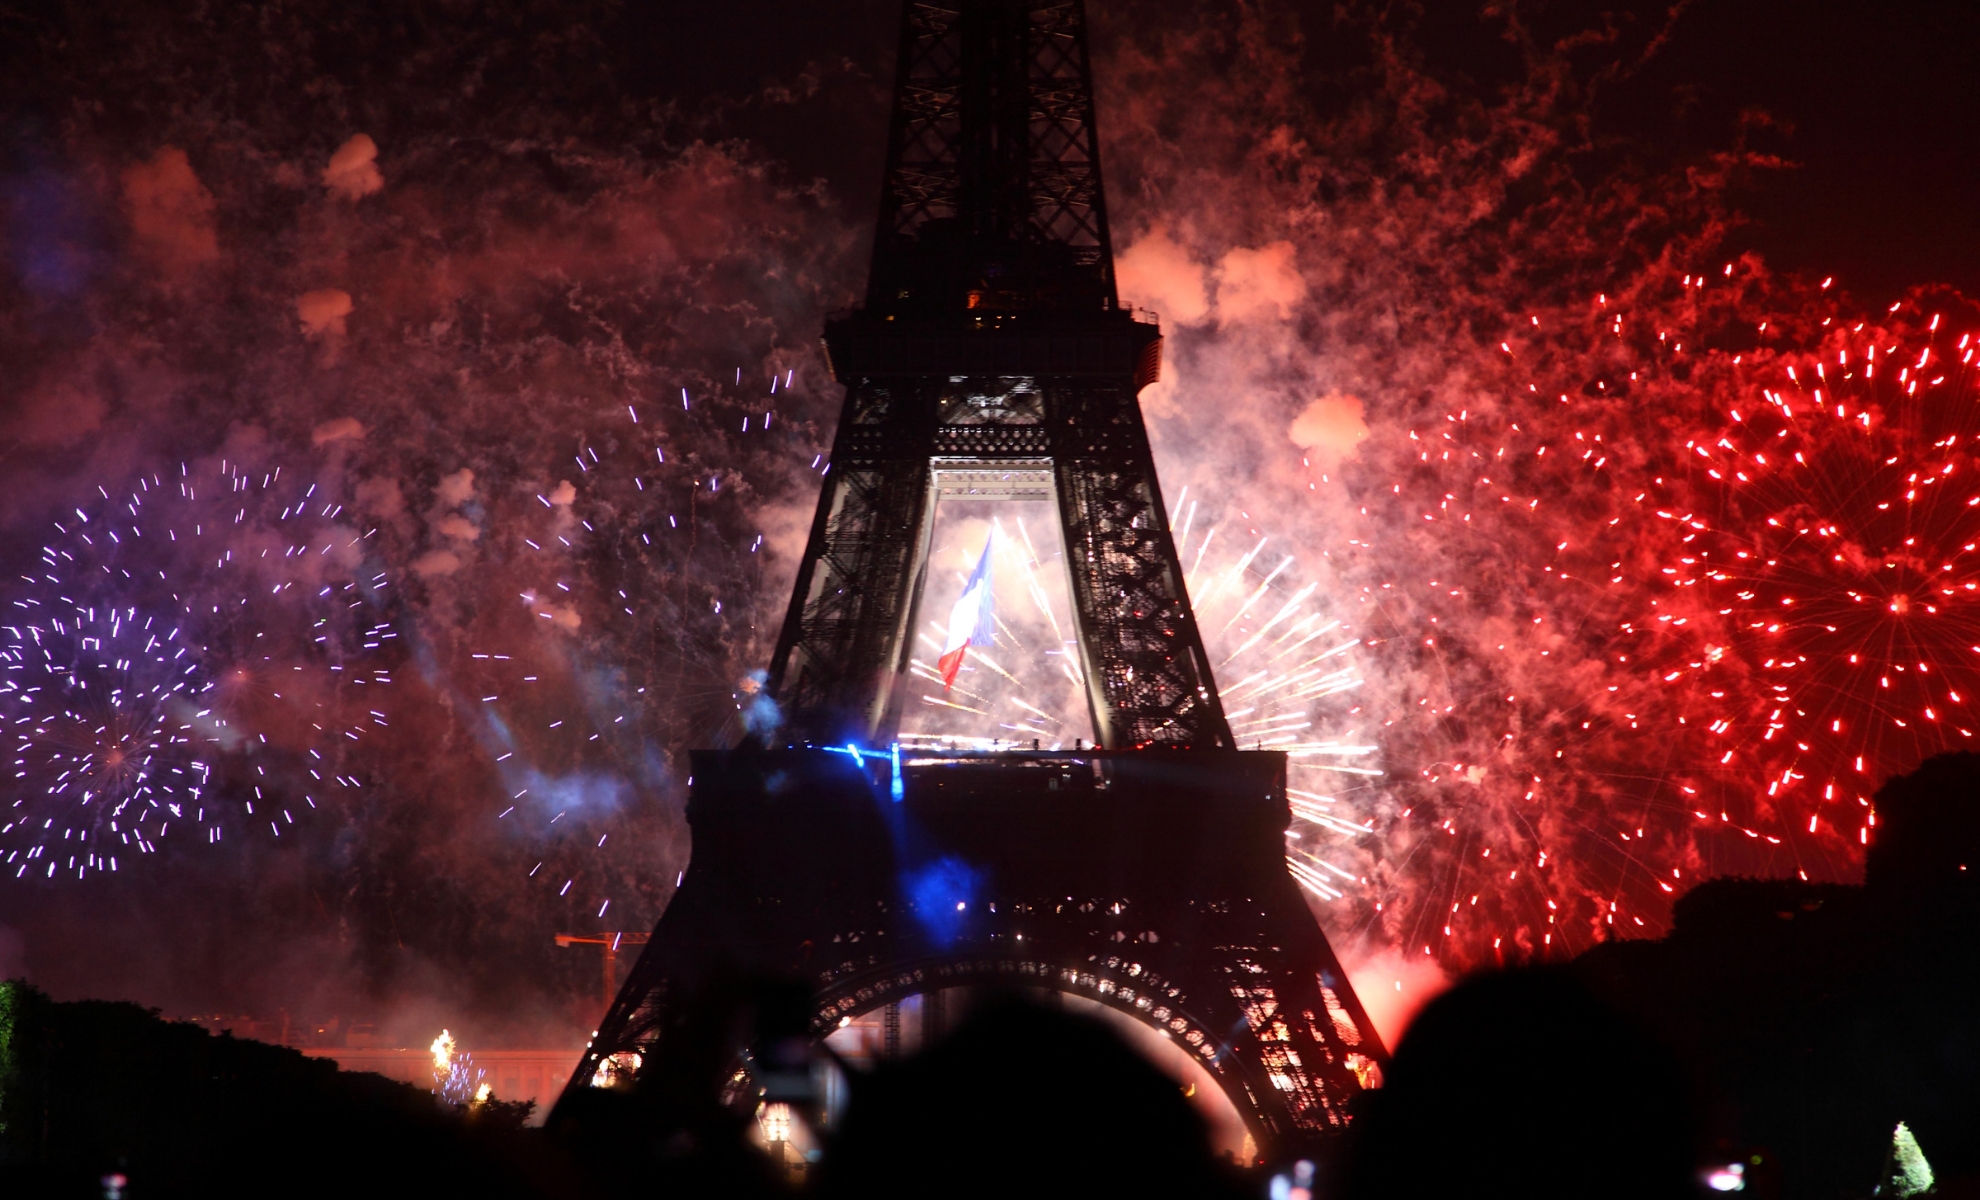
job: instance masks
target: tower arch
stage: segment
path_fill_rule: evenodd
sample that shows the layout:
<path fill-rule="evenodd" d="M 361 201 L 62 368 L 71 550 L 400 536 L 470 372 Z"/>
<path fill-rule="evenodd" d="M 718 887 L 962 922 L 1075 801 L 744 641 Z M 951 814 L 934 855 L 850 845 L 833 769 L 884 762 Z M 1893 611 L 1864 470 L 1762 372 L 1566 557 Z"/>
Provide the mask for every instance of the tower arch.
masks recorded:
<path fill-rule="evenodd" d="M 1188 1010 L 1170 1010 L 1157 1019 L 1131 990 L 1080 986 L 1077 970 L 1021 956 L 1015 959 L 935 958 L 912 964 L 890 976 L 895 986 L 876 991 L 869 982 L 826 999 L 813 1012 L 813 1031 L 843 1061 L 894 1052 L 884 1044 L 889 1029 L 896 1033 L 898 1053 L 914 1053 L 967 1019 L 977 1004 L 992 997 L 1015 994 L 1095 1019 L 1177 1084 L 1203 1120 L 1215 1152 L 1245 1163 L 1255 1159 L 1260 1135 L 1244 1112 L 1242 1086 L 1231 1076 L 1228 1044 Z M 897 1010 L 875 1030 L 871 1017 L 890 1008 Z M 842 1042 L 845 1034 L 865 1035 L 853 1043 Z M 1190 1032 L 1202 1034 L 1199 1042 L 1187 1040 Z"/>

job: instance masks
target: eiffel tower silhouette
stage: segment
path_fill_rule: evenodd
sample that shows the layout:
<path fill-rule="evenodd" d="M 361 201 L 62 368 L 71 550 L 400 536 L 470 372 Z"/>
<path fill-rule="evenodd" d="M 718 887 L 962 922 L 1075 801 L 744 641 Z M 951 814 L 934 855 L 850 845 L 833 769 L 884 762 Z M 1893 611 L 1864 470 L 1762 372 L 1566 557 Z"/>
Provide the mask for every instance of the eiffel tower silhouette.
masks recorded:
<path fill-rule="evenodd" d="M 955 0 L 905 5 L 886 172 L 868 292 L 861 308 L 826 325 L 824 346 L 846 397 L 824 485 L 766 686 L 782 717 L 776 732 L 691 756 L 692 863 L 559 1102 L 665 1054 L 689 996 L 723 971 L 801 979 L 811 991 L 813 1037 L 881 1009 L 892 1041 L 902 1000 L 920 994 L 926 1011 L 955 989 L 1026 987 L 1081 996 L 1156 1029 L 1205 1068 L 1236 1107 L 1262 1153 L 1287 1153 L 1325 1142 L 1348 1123 L 1350 1100 L 1377 1080 L 1386 1052 L 1284 863 L 1286 757 L 1236 748 L 1186 592 L 1136 396 L 1160 372 L 1160 329 L 1117 299 L 1095 123 L 1084 8 L 1080 0 Z M 897 737 L 937 503 L 944 497 L 1056 499 L 1095 748 L 951 753 L 902 748 Z M 741 1062 L 730 1093 L 751 1106 L 762 1093 Z"/>

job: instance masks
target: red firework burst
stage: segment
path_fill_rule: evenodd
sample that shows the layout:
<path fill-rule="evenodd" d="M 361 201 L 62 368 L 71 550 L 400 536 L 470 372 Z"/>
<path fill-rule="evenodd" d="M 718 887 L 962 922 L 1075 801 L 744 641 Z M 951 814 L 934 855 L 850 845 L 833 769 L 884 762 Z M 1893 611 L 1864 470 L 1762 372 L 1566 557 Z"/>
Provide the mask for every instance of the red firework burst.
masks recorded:
<path fill-rule="evenodd" d="M 1851 870 L 1875 820 L 1869 798 L 1882 780 L 1973 737 L 1972 697 L 1980 636 L 1980 399 L 1974 392 L 1974 336 L 1953 334 L 1937 316 L 1908 321 L 1894 314 L 1890 323 L 1837 328 L 1811 353 L 1762 356 L 1712 429 L 1687 440 L 1685 474 L 1660 481 L 1653 519 L 1684 531 L 1661 571 L 1672 588 L 1657 618 L 1688 625 L 1658 657 L 1659 681 L 1681 693 L 1677 704 L 1687 724 L 1704 726 L 1697 783 L 1702 817 L 1789 851 L 1799 871 L 1835 876 Z"/>

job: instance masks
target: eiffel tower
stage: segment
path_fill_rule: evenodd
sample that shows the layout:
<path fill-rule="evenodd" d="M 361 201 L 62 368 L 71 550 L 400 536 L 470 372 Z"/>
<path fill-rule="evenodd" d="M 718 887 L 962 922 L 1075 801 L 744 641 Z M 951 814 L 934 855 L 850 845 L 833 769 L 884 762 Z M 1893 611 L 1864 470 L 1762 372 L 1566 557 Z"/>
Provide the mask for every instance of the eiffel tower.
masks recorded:
<path fill-rule="evenodd" d="M 802 980 L 811 989 L 814 1038 L 882 1009 L 891 1041 L 902 1000 L 919 994 L 928 1009 L 953 989 L 1027 987 L 1084 997 L 1157 1030 L 1210 1072 L 1267 1155 L 1320 1146 L 1345 1127 L 1354 1095 L 1376 1082 L 1386 1052 L 1284 863 L 1286 757 L 1236 748 L 1183 582 L 1136 394 L 1160 372 L 1160 329 L 1116 296 L 1082 0 L 910 0 L 903 16 L 884 190 L 865 304 L 825 327 L 828 362 L 847 394 L 818 508 L 766 685 L 782 719 L 775 733 L 691 755 L 692 864 L 560 1100 L 660 1057 L 690 995 L 724 971 Z M 903 749 L 897 739 L 937 502 L 958 497 L 1057 500 L 1094 748 L 969 753 Z M 731 1081 L 740 1103 L 760 1096 L 743 1061 Z"/>

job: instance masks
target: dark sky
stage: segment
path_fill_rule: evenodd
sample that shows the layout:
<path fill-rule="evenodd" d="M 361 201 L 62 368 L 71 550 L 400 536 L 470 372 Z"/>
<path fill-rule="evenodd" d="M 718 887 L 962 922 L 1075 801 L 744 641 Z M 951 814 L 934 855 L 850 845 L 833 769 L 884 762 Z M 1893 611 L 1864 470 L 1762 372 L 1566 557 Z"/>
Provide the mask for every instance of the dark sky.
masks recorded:
<path fill-rule="evenodd" d="M 1611 23 L 1638 38 L 1670 19 L 1670 37 L 1633 77 L 1612 84 L 1598 108 L 1599 129 L 1693 152 L 1726 148 L 1739 136 L 1743 116 L 1767 118 L 1748 127 L 1749 144 L 1783 158 L 1784 168 L 1755 180 L 1741 205 L 1753 222 L 1748 242 L 1779 266 L 1830 273 L 1871 300 L 1922 282 L 1944 282 L 1980 292 L 1980 237 L 1973 226 L 1980 183 L 1979 5 L 1954 3 L 1845 4 L 1834 0 L 1700 0 L 1675 6 L 1582 2 L 1507 6 L 1521 11 L 1538 37 Z M 894 46 L 896 6 L 889 0 L 807 4 L 754 0 L 708 6 L 636 1 L 629 6 L 626 82 L 638 91 L 700 103 L 813 74 L 820 88 L 811 101 L 772 113 L 753 108 L 731 117 L 735 131 L 766 138 L 799 176 L 825 177 L 857 212 L 876 194 L 882 94 Z M 1432 60 L 1487 86 L 1516 66 L 1516 57 L 1480 20 L 1485 4 L 1434 0 L 1395 8 Z M 1301 5 L 1316 82 L 1332 64 L 1331 4 Z M 1139 7 L 1096 0 L 1090 7 L 1102 36 Z"/>
<path fill-rule="evenodd" d="M 1759 142 L 1800 165 L 1764 181 L 1746 201 L 1754 245 L 1782 265 L 1835 273 L 1868 299 L 1928 281 L 1954 283 L 1970 294 L 1980 289 L 1980 231 L 1974 226 L 1980 177 L 1980 71 L 1975 71 L 1975 47 L 1980 45 L 1980 6 L 1957 3 L 1797 3 L 1790 0 L 1705 0 L 1690 6 L 1678 21 L 1667 51 L 1649 67 L 1628 102 L 1695 104 L 1690 124 L 1702 140 L 1721 137 L 1743 110 L 1766 111 L 1778 124 L 1778 133 Z"/>

